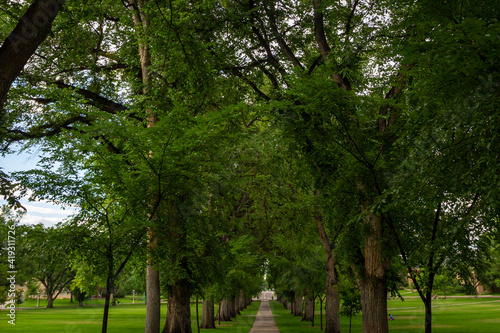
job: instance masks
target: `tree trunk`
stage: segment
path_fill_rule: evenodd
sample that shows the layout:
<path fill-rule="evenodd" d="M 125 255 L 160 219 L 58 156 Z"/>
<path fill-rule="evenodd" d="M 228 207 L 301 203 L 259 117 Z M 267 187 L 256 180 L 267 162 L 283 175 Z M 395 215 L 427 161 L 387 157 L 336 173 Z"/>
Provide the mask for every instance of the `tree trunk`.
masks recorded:
<path fill-rule="evenodd" d="M 230 303 L 228 299 L 223 299 L 220 304 L 218 311 L 217 318 L 220 321 L 231 321 L 231 317 L 229 309 L 230 307 Z"/>
<path fill-rule="evenodd" d="M 106 295 L 105 300 L 103 317 L 102 326 L 102 333 L 106 333 L 107 332 L 107 328 L 109 311 L 110 303 L 110 299 L 112 291 L 112 282 L 111 278 L 108 273 L 107 281 L 106 286 Z"/>
<path fill-rule="evenodd" d="M 55 307 L 53 305 L 53 300 L 54 302 L 53 296 L 51 292 L 47 291 L 47 308 L 51 308 Z"/>
<path fill-rule="evenodd" d="M 240 291 L 239 304 L 240 304 L 239 309 L 241 311 L 245 309 L 246 309 L 247 305 L 246 304 L 246 298 L 244 293 L 241 289 Z"/>
<path fill-rule="evenodd" d="M 320 298 L 320 330 L 323 331 L 323 300 L 320 296 L 319 300 Z"/>
<path fill-rule="evenodd" d="M 296 305 L 295 301 L 291 302 L 290 301 L 291 307 L 291 315 L 292 313 L 295 317 L 296 309 Z"/>
<path fill-rule="evenodd" d="M 233 296 L 228 300 L 229 314 L 231 318 L 236 318 L 237 314 L 236 313 L 234 304 L 235 302 L 235 297 Z"/>
<path fill-rule="evenodd" d="M 241 315 L 240 311 L 240 305 L 239 294 L 237 294 L 233 299 L 233 303 L 235 318 L 237 315 Z"/>
<path fill-rule="evenodd" d="M 388 332 L 387 307 L 387 300 L 386 295 L 385 280 L 379 276 L 371 276 L 367 275 L 360 285 L 363 328 L 363 332 L 385 333 Z"/>
<path fill-rule="evenodd" d="M 302 319 L 302 321 L 313 321 L 314 309 L 314 303 L 312 299 L 310 297 L 306 296 L 305 299 L 305 304 L 304 313 Z"/>
<path fill-rule="evenodd" d="M 158 268 L 154 263 L 150 255 L 154 250 L 157 245 L 157 238 L 150 227 L 148 230 L 148 254 L 146 272 L 146 310 L 145 333 L 160 333 L 160 321 L 161 317 L 160 310 L 161 305 L 160 294 L 160 285 Z M 150 21 L 148 15 L 143 7 L 147 5 L 148 0 L 130 0 L 132 14 L 138 37 L 142 75 L 143 87 L 143 94 L 146 95 L 150 92 L 151 81 L 149 69 L 151 64 L 148 43 Z M 148 116 L 147 123 L 147 127 L 154 127 L 157 121 L 156 116 L 149 108 L 146 112 Z M 151 221 L 152 216 L 148 217 Z"/>
<path fill-rule="evenodd" d="M 212 300 L 205 300 L 203 301 L 202 310 L 202 319 L 201 328 L 206 329 L 215 329 L 216 327 L 215 323 L 214 308 L 214 301 Z"/>
<path fill-rule="evenodd" d="M 312 299 L 312 319 L 311 324 L 312 322 L 311 326 L 314 327 L 314 323 L 315 309 L 315 299 Z"/>
<path fill-rule="evenodd" d="M 219 315 L 219 311 L 220 311 L 222 307 L 221 306 L 221 302 L 219 302 L 219 304 L 218 311 L 219 309 L 218 314 L 216 318 L 217 320 L 218 318 L 218 324 L 221 325 L 221 315 Z"/>
<path fill-rule="evenodd" d="M 432 297 L 430 292 L 428 292 L 428 297 L 425 298 L 428 298 L 424 301 L 425 309 L 425 333 L 431 333 L 432 331 L 432 305 L 431 307 L 432 302 L 431 297 Z"/>
<path fill-rule="evenodd" d="M 197 332 L 200 333 L 200 329 L 199 316 L 199 304 L 198 295 L 196 298 L 196 316 L 197 328 Z"/>
<path fill-rule="evenodd" d="M 145 333 L 160 333 L 160 309 L 161 305 L 160 294 L 160 288 L 159 273 L 155 266 L 148 264 L 146 268 L 146 318 Z"/>
<path fill-rule="evenodd" d="M 189 282 L 185 279 L 181 279 L 171 286 L 169 287 L 168 294 L 168 298 L 166 322 L 163 333 L 192 333 L 191 326 L 190 301 L 190 291 L 188 286 Z"/>
<path fill-rule="evenodd" d="M 79 301 L 78 307 L 83 307 L 83 299 L 80 298 Z"/>
<path fill-rule="evenodd" d="M 336 267 L 337 261 L 334 253 L 335 243 L 330 243 L 329 239 L 324 226 L 322 216 L 323 216 L 322 211 L 318 206 L 316 218 L 318 231 L 326 256 L 326 293 L 325 298 L 326 302 L 325 307 L 325 333 L 340 333 L 340 317 L 339 315 L 340 299 L 338 291 L 338 281 Z M 320 191 L 316 190 L 315 196 L 320 196 Z"/>
<path fill-rule="evenodd" d="M 301 294 L 296 294 L 295 303 L 295 310 L 294 315 L 297 316 L 302 316 L 303 314 L 303 308 L 302 304 L 303 302 L 303 298 Z"/>
<path fill-rule="evenodd" d="M 363 332 L 378 333 L 387 333 L 388 331 L 386 285 L 386 269 L 382 257 L 382 221 L 380 216 L 370 214 L 367 218 L 367 222 L 373 230 L 365 236 L 364 255 L 365 262 L 364 265 L 364 272 L 358 276 L 358 282 L 361 293 L 361 302 L 362 312 Z"/>
<path fill-rule="evenodd" d="M 330 251 L 329 255 L 327 255 L 326 272 L 326 285 L 325 308 L 325 333 L 341 333 L 339 312 L 340 304 L 340 299 L 338 289 L 338 279 L 337 275 L 336 266 L 337 262 L 333 251 Z"/>

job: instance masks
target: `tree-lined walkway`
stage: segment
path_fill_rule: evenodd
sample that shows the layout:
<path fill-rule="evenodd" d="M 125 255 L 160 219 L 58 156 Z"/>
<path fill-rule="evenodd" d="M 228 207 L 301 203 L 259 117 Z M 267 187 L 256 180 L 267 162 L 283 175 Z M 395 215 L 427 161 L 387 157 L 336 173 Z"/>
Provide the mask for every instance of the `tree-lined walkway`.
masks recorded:
<path fill-rule="evenodd" d="M 262 300 L 258 311 L 257 316 L 250 333 L 278 333 L 280 332 L 277 326 L 269 304 L 269 300 Z"/>

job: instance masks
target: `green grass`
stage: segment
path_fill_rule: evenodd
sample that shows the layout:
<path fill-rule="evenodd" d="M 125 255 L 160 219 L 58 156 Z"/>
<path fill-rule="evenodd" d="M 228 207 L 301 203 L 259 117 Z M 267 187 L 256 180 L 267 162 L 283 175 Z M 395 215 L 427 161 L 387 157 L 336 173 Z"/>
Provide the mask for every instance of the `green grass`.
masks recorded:
<path fill-rule="evenodd" d="M 0 332 L 47 333 L 61 332 L 80 333 L 100 332 L 101 328 L 103 309 L 103 305 L 99 304 L 86 305 L 82 308 L 68 306 L 69 301 L 60 300 L 53 303 L 56 307 L 52 309 L 41 308 L 35 309 L 16 308 L 16 326 L 8 324 L 7 310 L 0 310 Z M 144 304 L 121 304 L 110 309 L 108 325 L 108 332 L 140 332 L 144 330 L 146 308 Z M 221 326 L 218 326 L 218 331 L 246 333 L 251 329 L 260 303 L 254 301 L 247 310 L 242 311 L 242 315 L 230 322 L 221 322 Z M 196 333 L 196 311 L 195 304 L 191 303 L 192 329 Z M 162 329 L 163 327 L 167 308 L 166 304 L 162 304 Z M 199 303 L 200 320 L 201 322 L 201 303 Z M 209 332 L 211 330 L 200 330 Z"/>
<path fill-rule="evenodd" d="M 54 306 L 58 307 L 65 306 L 69 306 L 74 307 L 78 305 L 77 301 L 70 302 L 70 298 L 60 298 L 62 299 L 57 298 L 54 302 Z M 105 299 L 101 298 L 102 299 L 94 299 L 90 300 L 86 299 L 84 302 L 84 306 L 100 305 L 98 304 L 104 305 Z M 20 308 L 31 307 L 36 307 L 37 303 L 37 299 L 26 299 L 23 303 L 19 305 Z M 40 298 L 39 307 L 47 307 L 47 299 Z M 132 303 L 132 299 L 125 298 L 117 300 L 121 303 Z M 137 304 L 141 304 L 144 302 L 135 300 Z"/>
<path fill-rule="evenodd" d="M 420 297 L 416 289 L 412 289 L 414 290 L 412 291 L 408 289 L 402 289 L 404 290 L 399 290 L 399 293 L 404 297 Z M 438 292 L 438 296 L 441 297 L 445 296 L 446 295 L 447 297 L 452 296 L 465 296 L 472 297 L 474 296 L 468 295 L 467 295 L 464 293 L 448 293 L 444 294 L 443 292 Z"/>
<path fill-rule="evenodd" d="M 481 298 L 477 299 L 471 298 L 448 298 L 446 299 L 439 299 L 433 302 L 433 332 L 438 333 L 454 332 L 467 333 L 465 332 L 496 333 L 500 332 L 500 298 Z M 424 308 L 420 299 L 408 299 L 404 301 L 393 299 L 388 302 L 389 312 L 395 317 L 396 321 L 389 321 L 390 332 L 424 333 Z M 278 302 L 271 302 L 271 306 L 277 325 L 282 333 L 316 332 L 320 331 L 319 302 L 315 310 L 315 328 L 311 327 L 311 322 L 302 322 L 300 317 L 295 317 Z M 362 332 L 362 318 L 360 313 L 352 318 L 352 332 Z M 349 332 L 349 317 L 341 316 L 341 332 Z"/>
<path fill-rule="evenodd" d="M 36 309 L 16 308 L 16 327 L 8 324 L 7 310 L 0 311 L 0 332 L 46 333 L 63 332 L 80 333 L 100 332 L 103 309 L 102 300 L 86 301 L 85 308 L 78 308 L 74 302 L 72 306 L 68 299 L 55 300 L 55 308 L 51 309 L 40 308 Z M 454 332 L 467 333 L 465 332 L 498 333 L 500 325 L 500 298 L 480 298 L 476 299 L 472 298 L 455 298 L 439 299 L 433 302 L 433 332 L 439 333 Z M 388 301 L 389 312 L 397 319 L 389 322 L 390 332 L 405 332 L 418 333 L 423 332 L 424 310 L 422 303 L 419 298 L 410 298 L 403 301 L 393 299 Z M 144 330 L 145 312 L 145 306 L 142 302 L 134 304 L 126 304 L 127 300 L 122 300 L 119 305 L 110 309 L 109 324 L 109 332 L 140 332 Z M 295 317 L 278 302 L 270 302 L 276 322 L 282 333 L 320 332 L 319 302 L 316 307 L 315 327 L 311 327 L 311 322 L 301 322 L 301 317 Z M 253 302 L 251 306 L 231 322 L 223 322 L 217 327 L 217 331 L 245 333 L 250 330 L 261 302 Z M 362 332 L 361 314 L 352 318 L 352 332 Z M 342 316 L 341 320 L 342 332 L 349 332 L 349 318 Z M 192 316 L 192 330 L 196 333 L 196 312 L 194 302 L 191 306 Z M 162 304 L 162 326 L 164 323 L 166 312 L 166 305 Z M 23 305 L 31 305 L 28 301 Z M 201 303 L 199 309 L 201 317 Z M 201 330 L 207 332 L 211 330 Z"/>

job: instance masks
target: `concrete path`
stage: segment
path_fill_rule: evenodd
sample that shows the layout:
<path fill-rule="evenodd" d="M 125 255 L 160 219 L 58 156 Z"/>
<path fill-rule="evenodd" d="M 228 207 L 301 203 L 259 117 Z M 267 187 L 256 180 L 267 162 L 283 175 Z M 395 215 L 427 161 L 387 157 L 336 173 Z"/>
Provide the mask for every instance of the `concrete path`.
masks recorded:
<path fill-rule="evenodd" d="M 262 300 L 260 307 L 258 311 L 256 319 L 252 328 L 249 333 L 278 333 L 280 332 L 275 322 L 268 300 Z"/>

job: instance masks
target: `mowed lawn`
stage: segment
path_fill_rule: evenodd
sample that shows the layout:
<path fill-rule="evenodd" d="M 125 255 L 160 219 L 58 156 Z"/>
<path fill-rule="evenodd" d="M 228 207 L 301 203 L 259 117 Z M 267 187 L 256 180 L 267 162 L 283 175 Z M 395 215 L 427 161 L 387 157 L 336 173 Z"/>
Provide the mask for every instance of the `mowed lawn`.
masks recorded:
<path fill-rule="evenodd" d="M 70 332 L 74 333 L 95 332 L 100 332 L 101 326 L 103 307 L 99 302 L 88 304 L 83 308 L 69 306 L 69 302 L 61 300 L 59 304 L 63 306 L 52 309 L 16 309 L 16 327 L 8 324 L 7 310 L 0 311 L 0 332 L 43 332 Z M 433 316 L 433 333 L 455 332 L 500 333 L 500 298 L 451 298 L 441 299 L 434 301 Z M 420 300 L 416 298 L 406 298 L 404 302 L 398 299 L 388 301 L 389 311 L 397 320 L 389 322 L 390 332 L 423 332 L 424 309 Z M 122 303 L 110 309 L 108 332 L 140 332 L 144 330 L 145 310 L 145 304 L 126 304 Z M 271 302 L 271 306 L 281 333 L 320 332 L 319 302 L 316 308 L 315 327 L 311 327 L 311 322 L 302 322 L 300 317 L 295 317 L 278 302 Z M 245 333 L 251 330 L 260 302 L 253 302 L 251 306 L 231 322 L 222 322 L 216 331 Z M 352 318 L 352 332 L 362 332 L 361 325 L 361 314 Z M 342 332 L 349 332 L 349 318 L 342 316 L 341 320 Z M 194 302 L 191 307 L 192 315 L 192 330 L 196 333 L 196 310 Z M 166 312 L 166 304 L 162 304 L 162 327 L 164 323 Z M 199 307 L 201 321 L 201 303 Z"/>
<path fill-rule="evenodd" d="M 55 301 L 55 308 L 51 309 L 40 308 L 36 309 L 26 309 L 20 308 L 16 309 L 16 326 L 8 324 L 7 310 L 0 310 L 0 332 L 45 333 L 43 332 L 57 333 L 61 332 L 74 333 L 93 333 L 101 331 L 101 327 L 103 310 L 103 306 L 99 304 L 95 305 L 88 305 L 82 308 L 65 306 L 63 307 L 57 307 L 57 301 Z M 143 332 L 145 319 L 146 308 L 144 304 L 124 304 L 122 303 L 110 309 L 108 325 L 108 332 Z M 253 302 L 246 310 L 242 311 L 242 315 L 230 322 L 222 322 L 217 331 L 247 333 L 251 328 L 261 302 Z M 192 322 L 192 330 L 196 333 L 196 308 L 194 302 L 191 306 Z M 166 304 L 162 304 L 162 329 L 163 327 L 167 308 Z M 200 302 L 199 307 L 200 323 L 202 306 Z M 65 305 L 66 301 L 61 303 Z"/>
<path fill-rule="evenodd" d="M 452 332 L 500 333 L 500 298 L 449 298 L 445 299 L 441 298 L 433 302 L 433 332 L 438 333 Z M 424 332 L 424 308 L 420 299 L 413 298 L 403 300 L 395 299 L 388 301 L 389 312 L 395 317 L 395 321 L 389 321 L 390 332 L 409 333 L 419 333 Z M 311 327 L 311 322 L 302 322 L 300 317 L 295 317 L 278 302 L 271 302 L 272 310 L 281 333 L 319 332 L 320 328 L 319 303 L 316 307 L 315 327 Z M 362 332 L 361 314 L 352 317 L 352 332 Z M 341 332 L 349 332 L 349 317 L 341 316 Z"/>

